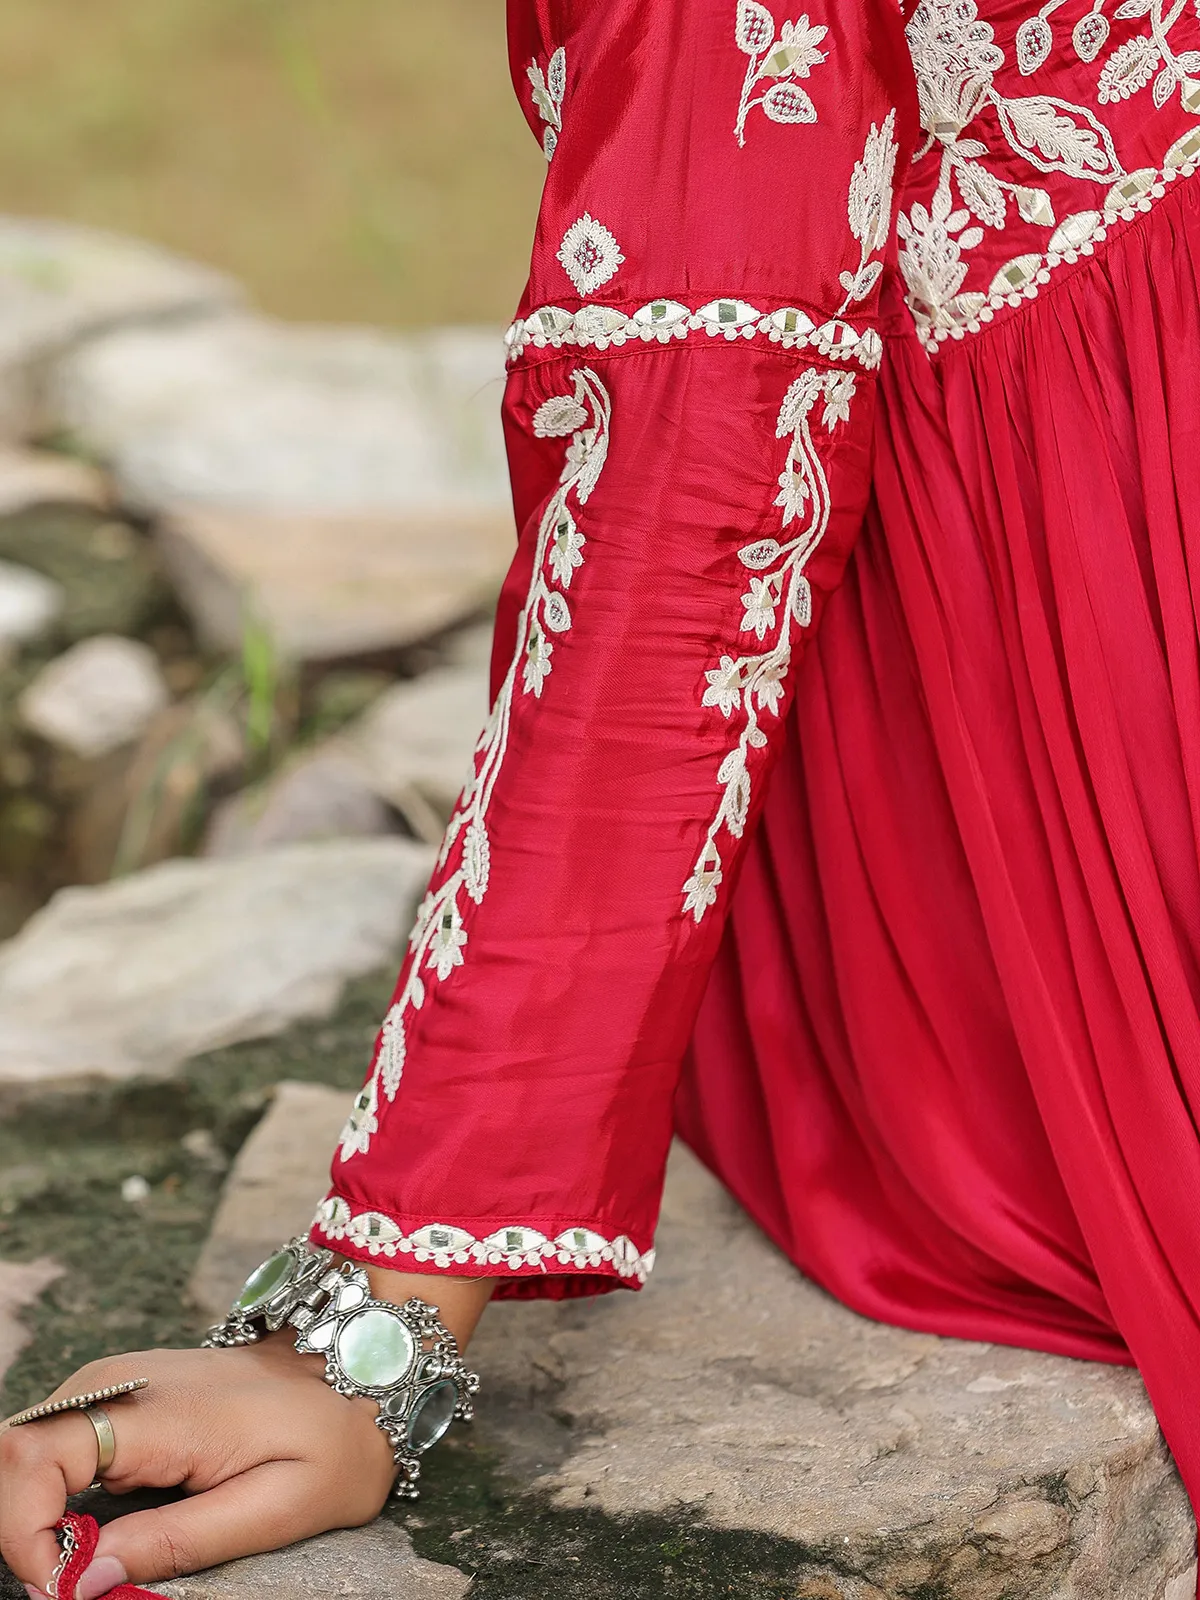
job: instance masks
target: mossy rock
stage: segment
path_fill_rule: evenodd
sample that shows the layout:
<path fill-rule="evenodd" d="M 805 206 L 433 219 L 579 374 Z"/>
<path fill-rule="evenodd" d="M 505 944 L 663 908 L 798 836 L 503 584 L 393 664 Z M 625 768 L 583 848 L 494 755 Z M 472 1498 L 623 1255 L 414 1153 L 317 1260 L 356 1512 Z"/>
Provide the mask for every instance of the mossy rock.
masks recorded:
<path fill-rule="evenodd" d="M 57 630 L 63 644 L 100 633 L 137 635 L 170 599 L 149 540 L 130 525 L 86 507 L 47 504 L 0 519 L 0 558 L 27 566 L 55 580 L 63 589 L 67 600 Z"/>

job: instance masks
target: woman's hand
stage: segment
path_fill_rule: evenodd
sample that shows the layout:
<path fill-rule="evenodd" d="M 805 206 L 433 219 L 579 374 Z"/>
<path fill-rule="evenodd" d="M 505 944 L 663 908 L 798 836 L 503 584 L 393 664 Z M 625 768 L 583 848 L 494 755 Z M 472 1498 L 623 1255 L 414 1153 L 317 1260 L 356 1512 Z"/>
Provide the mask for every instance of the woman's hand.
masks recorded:
<path fill-rule="evenodd" d="M 150 1583 L 337 1528 L 362 1524 L 379 1514 L 396 1475 L 387 1438 L 375 1425 L 376 1406 L 366 1399 L 347 1400 L 325 1384 L 323 1359 L 298 1355 L 286 1333 L 248 1347 L 224 1350 L 154 1351 L 86 1365 L 54 1397 L 87 1392 L 143 1375 L 151 1380 L 148 1390 L 108 1405 L 117 1448 L 104 1485 L 117 1495 L 137 1487 L 184 1487 L 196 1497 L 120 1518 L 102 1529 L 95 1560 L 78 1587 L 79 1600 L 94 1600 L 121 1582 Z M 47 1591 L 59 1554 L 53 1530 L 70 1496 L 86 1488 L 94 1479 L 98 1450 L 96 1435 L 86 1415 L 71 1413 L 0 1433 L 0 1555 L 34 1593 Z"/>
<path fill-rule="evenodd" d="M 232 1349 L 162 1350 L 105 1359 L 85 1366 L 58 1389 L 52 1399 L 85 1393 L 142 1376 L 151 1379 L 147 1390 L 107 1404 L 117 1446 L 104 1486 L 116 1495 L 140 1487 L 182 1487 L 194 1498 L 119 1518 L 102 1529 L 95 1559 L 78 1586 L 78 1600 L 95 1600 L 123 1581 L 144 1585 L 373 1519 L 384 1505 L 395 1476 L 390 1444 L 375 1422 L 379 1409 L 368 1399 L 346 1399 L 324 1383 L 324 1359 L 295 1352 L 292 1333 L 284 1332 L 255 1345 Z M 82 1413 L 68 1414 L 0 1432 L 0 1554 L 35 1596 L 46 1592 L 60 1555 L 53 1530 L 70 1496 L 87 1488 L 94 1478 L 99 1448 L 92 1424 Z M 431 1280 L 371 1270 L 373 1294 L 400 1303 L 413 1294 L 438 1301 L 444 1322 L 464 1346 L 493 1287 L 484 1280 Z"/>

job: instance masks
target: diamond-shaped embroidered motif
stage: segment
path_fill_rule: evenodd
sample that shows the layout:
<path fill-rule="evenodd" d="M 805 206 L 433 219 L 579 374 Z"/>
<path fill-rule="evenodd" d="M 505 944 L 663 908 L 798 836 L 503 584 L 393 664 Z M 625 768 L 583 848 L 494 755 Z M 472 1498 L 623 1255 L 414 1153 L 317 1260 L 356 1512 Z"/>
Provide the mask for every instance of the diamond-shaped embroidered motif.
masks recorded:
<path fill-rule="evenodd" d="M 579 294 L 586 297 L 613 277 L 625 259 L 613 234 L 601 223 L 585 213 L 567 231 L 557 256 Z"/>

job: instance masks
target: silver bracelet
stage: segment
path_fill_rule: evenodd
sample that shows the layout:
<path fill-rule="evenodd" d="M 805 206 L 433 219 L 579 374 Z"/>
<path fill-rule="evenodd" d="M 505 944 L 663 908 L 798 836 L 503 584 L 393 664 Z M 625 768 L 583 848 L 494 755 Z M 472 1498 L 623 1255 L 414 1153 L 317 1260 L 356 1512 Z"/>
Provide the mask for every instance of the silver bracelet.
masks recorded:
<path fill-rule="evenodd" d="M 463 1364 L 456 1340 L 440 1321 L 436 1308 L 415 1297 L 402 1306 L 372 1298 L 366 1269 L 297 1237 L 262 1263 L 250 1277 L 223 1322 L 210 1329 L 204 1347 L 224 1348 L 248 1345 L 286 1326 L 296 1329 L 296 1351 L 325 1356 L 325 1381 L 343 1396 L 372 1398 L 380 1409 L 375 1422 L 389 1438 L 398 1475 L 393 1492 L 398 1498 L 416 1499 L 421 1456 L 444 1435 L 454 1418 L 470 1421 L 480 1379 Z"/>

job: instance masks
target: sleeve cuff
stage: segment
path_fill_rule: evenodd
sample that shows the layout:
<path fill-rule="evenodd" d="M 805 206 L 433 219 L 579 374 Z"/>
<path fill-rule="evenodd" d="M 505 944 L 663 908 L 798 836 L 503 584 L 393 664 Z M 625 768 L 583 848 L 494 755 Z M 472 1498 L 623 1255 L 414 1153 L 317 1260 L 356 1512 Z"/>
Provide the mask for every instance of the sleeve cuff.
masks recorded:
<path fill-rule="evenodd" d="M 389 1265 L 399 1271 L 472 1277 L 494 1277 L 501 1280 L 496 1294 L 501 1298 L 564 1298 L 601 1293 L 620 1287 L 641 1289 L 655 1263 L 653 1247 L 642 1248 L 629 1234 L 616 1232 L 602 1224 L 564 1224 L 558 1220 L 541 1218 L 513 1223 L 495 1219 L 472 1219 L 469 1225 L 394 1217 L 377 1210 L 356 1211 L 347 1199 L 333 1192 L 319 1206 L 311 1228 L 311 1241 L 363 1262 Z"/>

